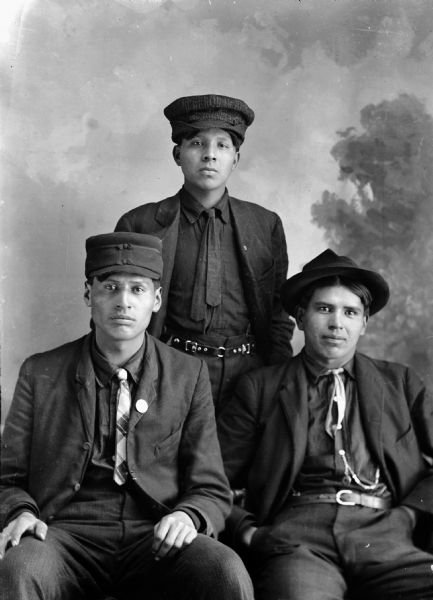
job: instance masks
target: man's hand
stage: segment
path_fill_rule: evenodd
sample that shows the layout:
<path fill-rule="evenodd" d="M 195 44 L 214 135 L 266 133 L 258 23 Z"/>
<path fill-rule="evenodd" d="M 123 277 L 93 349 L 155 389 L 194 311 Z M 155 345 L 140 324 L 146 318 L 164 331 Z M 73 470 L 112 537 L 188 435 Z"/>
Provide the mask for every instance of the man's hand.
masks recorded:
<path fill-rule="evenodd" d="M 0 560 L 4 557 L 8 544 L 12 546 L 17 546 L 20 542 L 21 538 L 24 533 L 30 533 L 40 540 L 45 540 L 48 527 L 45 523 L 37 518 L 32 512 L 24 511 L 7 525 L 0 535 Z"/>
<path fill-rule="evenodd" d="M 163 517 L 154 527 L 154 538 L 152 547 L 152 551 L 156 560 L 169 556 L 173 556 L 186 546 L 190 544 L 197 537 L 197 533 L 192 520 L 187 514 L 182 511 L 176 511 Z"/>
<path fill-rule="evenodd" d="M 247 547 L 249 547 L 251 543 L 252 538 L 254 534 L 257 530 L 258 528 L 254 526 L 249 526 L 244 528 L 240 534 L 240 540 L 241 544 Z"/>

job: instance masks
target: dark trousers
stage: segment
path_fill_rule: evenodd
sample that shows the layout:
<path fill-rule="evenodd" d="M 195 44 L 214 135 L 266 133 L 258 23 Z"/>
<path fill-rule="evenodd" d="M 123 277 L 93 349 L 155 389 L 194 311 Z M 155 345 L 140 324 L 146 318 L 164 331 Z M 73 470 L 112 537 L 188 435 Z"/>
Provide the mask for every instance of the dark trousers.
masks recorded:
<path fill-rule="evenodd" d="M 416 548 L 412 540 L 413 526 L 410 515 L 402 508 L 387 510 L 378 510 L 357 506 L 342 506 L 335 504 L 311 504 L 287 508 L 272 526 L 261 527 L 253 537 L 251 548 L 251 571 L 254 580 L 257 600 L 341 600 L 345 598 L 369 600 L 422 600 L 433 599 L 433 555 Z"/>
<path fill-rule="evenodd" d="M 77 600 L 99 598 L 111 593 L 121 600 L 152 600 L 156 599 L 191 600 L 251 600 L 253 596 L 251 581 L 241 560 L 235 552 L 215 540 L 201 534 L 175 557 L 155 561 L 151 553 L 153 534 L 153 524 L 135 521 L 90 523 L 62 521 L 50 526 L 46 540 L 41 542 L 30 536 L 24 537 L 18 546 L 8 549 L 0 565 L 0 593 L 2 600 Z"/>

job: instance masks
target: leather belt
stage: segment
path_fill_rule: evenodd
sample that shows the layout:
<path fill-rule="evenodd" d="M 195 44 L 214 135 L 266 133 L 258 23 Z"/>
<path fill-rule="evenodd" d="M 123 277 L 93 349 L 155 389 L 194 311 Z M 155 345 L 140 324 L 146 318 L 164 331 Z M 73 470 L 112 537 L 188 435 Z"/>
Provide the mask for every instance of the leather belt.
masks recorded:
<path fill-rule="evenodd" d="M 312 494 L 308 493 L 290 496 L 287 501 L 291 505 L 299 505 L 313 503 L 334 503 L 345 506 L 353 506 L 357 505 L 377 509 L 388 509 L 392 507 L 392 500 L 347 489 L 342 489 L 335 493 Z"/>
<path fill-rule="evenodd" d="M 213 357 L 222 358 L 233 356 L 253 355 L 255 351 L 255 342 L 251 341 L 245 342 L 232 347 L 216 346 L 207 345 L 200 342 L 187 339 L 176 336 L 172 336 L 169 343 L 174 347 L 178 348 L 188 353 L 193 354 L 198 353 Z"/>

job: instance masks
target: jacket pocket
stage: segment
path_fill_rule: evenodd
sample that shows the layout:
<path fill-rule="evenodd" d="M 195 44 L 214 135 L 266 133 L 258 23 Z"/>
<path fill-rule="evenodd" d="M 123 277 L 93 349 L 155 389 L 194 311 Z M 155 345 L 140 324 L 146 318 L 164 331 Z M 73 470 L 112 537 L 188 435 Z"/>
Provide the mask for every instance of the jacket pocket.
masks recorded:
<path fill-rule="evenodd" d="M 157 457 L 165 453 L 169 453 L 173 450 L 173 446 L 176 445 L 176 452 L 182 432 L 182 424 L 181 424 L 165 438 L 155 444 L 154 449 L 154 453 Z"/>

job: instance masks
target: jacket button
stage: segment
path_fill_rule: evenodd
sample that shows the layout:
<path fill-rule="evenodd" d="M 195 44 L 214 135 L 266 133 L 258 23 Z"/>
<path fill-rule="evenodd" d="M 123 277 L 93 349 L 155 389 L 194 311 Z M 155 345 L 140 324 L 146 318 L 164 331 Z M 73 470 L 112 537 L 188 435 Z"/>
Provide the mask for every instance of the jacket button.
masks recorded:
<path fill-rule="evenodd" d="M 73 487 L 74 491 L 76 491 L 76 492 L 80 490 L 81 486 L 79 483 L 75 483 Z"/>
<path fill-rule="evenodd" d="M 84 442 L 82 446 L 82 449 L 87 451 L 88 450 L 89 450 L 91 446 L 90 442 Z"/>
<path fill-rule="evenodd" d="M 53 521 L 54 519 L 54 515 L 51 515 L 47 517 L 47 521 Z"/>

